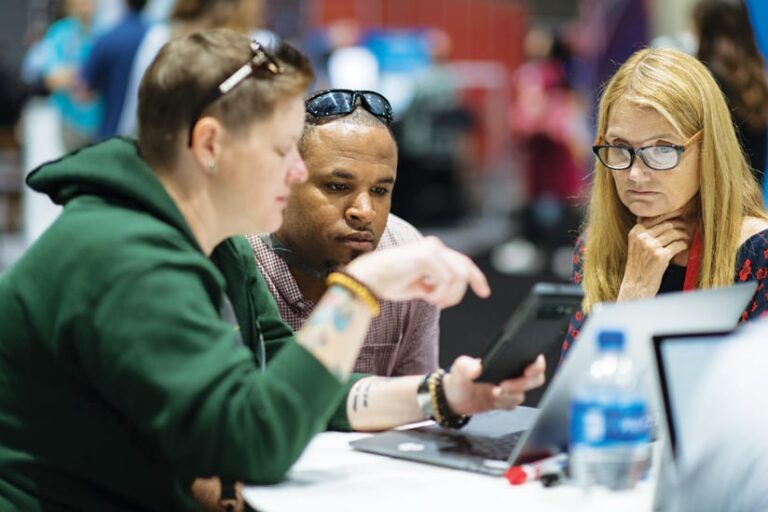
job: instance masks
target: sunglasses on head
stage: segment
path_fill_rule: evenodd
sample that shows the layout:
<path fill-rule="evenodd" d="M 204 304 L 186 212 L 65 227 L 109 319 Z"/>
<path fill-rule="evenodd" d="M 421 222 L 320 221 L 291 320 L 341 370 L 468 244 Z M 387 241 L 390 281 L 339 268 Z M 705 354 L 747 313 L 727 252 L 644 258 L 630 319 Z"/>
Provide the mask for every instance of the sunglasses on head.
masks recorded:
<path fill-rule="evenodd" d="M 190 124 L 188 138 L 188 147 L 192 147 L 192 136 L 194 127 L 205 109 L 215 101 L 229 92 L 244 81 L 247 77 L 255 76 L 257 70 L 264 68 L 273 76 L 283 73 L 284 69 L 271 54 L 267 52 L 259 42 L 252 40 L 250 43 L 250 48 L 253 54 L 252 58 L 222 82 L 212 91 L 195 111 Z"/>
<path fill-rule="evenodd" d="M 351 114 L 357 108 L 358 98 L 363 108 L 389 126 L 393 118 L 392 108 L 388 100 L 382 95 L 374 91 L 339 89 L 331 89 L 316 93 L 306 100 L 306 112 L 316 117 L 343 116 Z"/>

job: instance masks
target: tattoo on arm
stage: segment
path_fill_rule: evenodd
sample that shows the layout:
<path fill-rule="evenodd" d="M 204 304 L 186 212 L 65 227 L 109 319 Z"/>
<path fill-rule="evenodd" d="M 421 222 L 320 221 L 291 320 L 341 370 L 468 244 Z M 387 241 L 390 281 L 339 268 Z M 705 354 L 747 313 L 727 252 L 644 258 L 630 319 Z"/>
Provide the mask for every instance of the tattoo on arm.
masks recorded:
<path fill-rule="evenodd" d="M 369 396 L 372 389 L 392 379 L 391 378 L 381 377 L 370 377 L 357 382 L 352 390 L 352 410 L 357 413 L 358 409 L 358 404 L 362 401 L 362 409 L 365 409 L 369 407 Z"/>
<path fill-rule="evenodd" d="M 298 341 L 319 359 L 333 375 L 343 382 L 349 377 L 351 368 L 346 367 L 351 360 L 342 356 L 344 349 L 356 336 L 362 327 L 360 313 L 360 306 L 354 299 L 347 290 L 336 286 L 332 286 L 318 305 L 315 311 L 298 334 Z"/>
<path fill-rule="evenodd" d="M 314 314 L 309 319 L 306 325 L 310 327 L 323 328 L 332 325 L 337 332 L 341 332 L 346 331 L 352 321 L 352 316 L 355 314 L 349 301 L 339 301 L 339 292 L 333 287 L 327 294 L 331 300 L 325 301 L 316 309 Z"/>
<path fill-rule="evenodd" d="M 328 345 L 329 341 L 342 334 L 348 329 L 352 321 L 354 313 L 353 305 L 346 301 L 338 301 L 338 293 L 331 293 L 335 290 L 332 288 L 328 294 L 330 301 L 323 301 L 308 320 L 302 332 L 301 340 L 303 344 L 309 348 L 316 347 L 323 347 Z"/>

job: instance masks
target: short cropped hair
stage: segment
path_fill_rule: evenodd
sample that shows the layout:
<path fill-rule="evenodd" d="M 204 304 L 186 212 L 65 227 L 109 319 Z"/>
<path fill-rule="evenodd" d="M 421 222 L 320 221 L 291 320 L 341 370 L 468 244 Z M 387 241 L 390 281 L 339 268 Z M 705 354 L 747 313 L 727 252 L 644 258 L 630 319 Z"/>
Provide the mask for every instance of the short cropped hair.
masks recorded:
<path fill-rule="evenodd" d="M 249 38 L 230 30 L 217 29 L 194 33 L 171 41 L 164 46 L 146 72 L 140 86 L 138 107 L 139 149 L 148 163 L 164 168 L 171 168 L 177 162 L 180 137 L 186 137 L 196 114 L 216 87 L 253 57 Z M 278 47 L 268 51 L 283 69 L 275 75 L 265 68 L 261 68 L 229 92 L 206 106 L 199 116 L 214 116 L 232 133 L 241 133 L 254 122 L 271 116 L 278 102 L 286 98 L 303 95 L 314 77 L 311 65 L 306 57 L 288 44 L 280 43 Z"/>
<path fill-rule="evenodd" d="M 337 123 L 360 127 L 379 127 L 387 129 L 391 136 L 396 148 L 397 144 L 396 139 L 391 129 L 391 127 L 365 109 L 362 105 L 359 104 L 351 114 L 332 116 L 316 116 L 308 112 L 306 113 L 304 129 L 298 145 L 298 148 L 302 158 L 306 159 L 310 150 L 309 139 L 317 127 L 332 123 Z"/>

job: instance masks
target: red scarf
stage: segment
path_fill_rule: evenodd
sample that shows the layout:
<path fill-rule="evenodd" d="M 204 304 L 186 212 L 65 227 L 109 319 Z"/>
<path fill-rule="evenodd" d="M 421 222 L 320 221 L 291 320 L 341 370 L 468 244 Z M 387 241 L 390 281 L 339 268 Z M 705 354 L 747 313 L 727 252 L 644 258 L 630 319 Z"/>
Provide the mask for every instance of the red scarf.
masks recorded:
<path fill-rule="evenodd" d="M 697 228 L 694 234 L 691 246 L 688 253 L 687 263 L 687 267 L 685 275 L 683 290 L 686 291 L 695 290 L 697 287 L 701 261 L 702 241 L 699 228 Z"/>

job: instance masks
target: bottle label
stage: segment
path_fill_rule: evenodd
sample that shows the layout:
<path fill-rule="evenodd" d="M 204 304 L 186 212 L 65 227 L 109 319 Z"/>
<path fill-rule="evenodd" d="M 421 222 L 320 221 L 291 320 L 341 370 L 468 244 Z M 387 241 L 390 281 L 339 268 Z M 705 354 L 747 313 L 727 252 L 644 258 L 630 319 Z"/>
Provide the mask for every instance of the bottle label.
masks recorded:
<path fill-rule="evenodd" d="M 606 446 L 618 444 L 632 444 L 650 442 L 650 433 L 646 404 L 641 400 L 624 403 L 604 403 L 592 401 L 574 400 L 571 410 L 571 440 L 573 444 L 593 446 Z"/>

